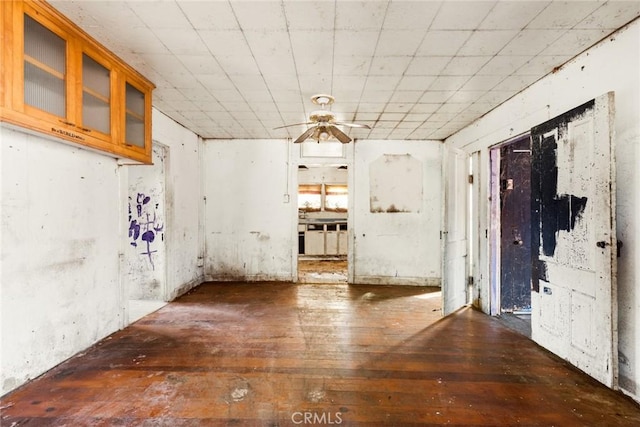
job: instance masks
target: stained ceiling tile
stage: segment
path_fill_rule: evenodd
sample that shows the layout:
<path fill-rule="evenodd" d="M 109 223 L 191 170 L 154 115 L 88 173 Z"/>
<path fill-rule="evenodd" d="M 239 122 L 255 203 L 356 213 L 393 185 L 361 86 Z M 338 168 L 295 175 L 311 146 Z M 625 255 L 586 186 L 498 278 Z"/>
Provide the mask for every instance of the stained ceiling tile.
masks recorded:
<path fill-rule="evenodd" d="M 441 72 L 442 75 L 456 76 L 465 75 L 469 76 L 473 74 L 474 70 L 477 70 L 492 59 L 488 56 L 458 56 L 451 59 L 451 60 L 444 68 Z"/>
<path fill-rule="evenodd" d="M 362 30 L 381 30 L 388 5 L 385 1 L 377 1 L 363 0 L 361 1 L 340 1 L 336 3 L 335 30 L 344 29 L 355 31 Z"/>
<path fill-rule="evenodd" d="M 428 57 L 414 57 L 406 71 L 404 75 L 436 76 L 439 75 L 442 70 L 453 57 L 441 56 L 430 56 Z"/>
<path fill-rule="evenodd" d="M 561 37 L 566 31 L 564 30 L 529 30 L 527 29 L 522 31 L 514 38 L 500 51 L 500 55 L 536 55 Z"/>

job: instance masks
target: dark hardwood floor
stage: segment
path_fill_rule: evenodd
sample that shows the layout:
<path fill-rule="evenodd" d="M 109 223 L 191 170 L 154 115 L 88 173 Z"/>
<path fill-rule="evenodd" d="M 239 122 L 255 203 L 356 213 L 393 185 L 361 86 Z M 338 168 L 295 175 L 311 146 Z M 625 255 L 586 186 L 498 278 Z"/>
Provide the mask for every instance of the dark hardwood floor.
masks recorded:
<path fill-rule="evenodd" d="M 468 307 L 444 319 L 440 318 L 440 293 L 434 288 L 263 283 L 208 283 L 110 337 L 1 399 L 1 426 L 289 426 L 304 425 L 387 426 L 464 425 L 503 426 L 640 426 L 640 407 L 631 400 L 603 386 L 493 319 Z"/>

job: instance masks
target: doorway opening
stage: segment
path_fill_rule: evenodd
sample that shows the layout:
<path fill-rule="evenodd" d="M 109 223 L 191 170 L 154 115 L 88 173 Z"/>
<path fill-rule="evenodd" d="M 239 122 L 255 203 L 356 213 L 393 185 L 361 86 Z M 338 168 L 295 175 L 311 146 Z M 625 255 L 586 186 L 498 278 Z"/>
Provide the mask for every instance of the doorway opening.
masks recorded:
<path fill-rule="evenodd" d="M 506 325 L 527 336 L 531 337 L 531 288 L 532 266 L 531 231 L 531 136 L 527 134 L 511 140 L 492 149 L 490 154 L 491 166 L 491 208 L 492 284 L 492 314 L 501 317 Z"/>
<path fill-rule="evenodd" d="M 128 322 L 131 323 L 157 310 L 166 304 L 167 246 L 165 235 L 165 221 L 167 217 L 166 184 L 169 151 L 168 147 L 154 142 L 152 151 L 153 165 L 128 165 L 128 204 L 127 208 L 128 222 L 128 232 L 123 270 L 126 293 L 125 297 L 128 301 Z"/>
<path fill-rule="evenodd" d="M 298 170 L 298 283 L 347 283 L 347 274 L 348 232 L 347 228 L 348 216 L 348 202 L 347 165 L 299 165 Z"/>

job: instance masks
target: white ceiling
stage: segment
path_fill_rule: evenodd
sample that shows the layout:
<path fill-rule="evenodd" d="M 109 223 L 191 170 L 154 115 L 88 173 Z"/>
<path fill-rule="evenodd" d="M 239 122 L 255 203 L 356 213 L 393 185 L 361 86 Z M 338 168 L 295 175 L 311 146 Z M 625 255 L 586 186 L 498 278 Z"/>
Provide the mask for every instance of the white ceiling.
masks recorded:
<path fill-rule="evenodd" d="M 377 139 L 444 139 L 640 15 L 640 1 L 373 1 L 324 0 L 202 1 L 170 0 L 158 1 L 81 1 L 53 0 L 51 4 L 156 84 L 153 106 L 204 138 L 295 138 L 306 129 L 303 125 L 273 131 L 274 127 L 307 121 L 308 112 L 319 108 L 309 101 L 312 94 L 330 93 L 337 99 L 332 108 L 339 120 L 371 124 L 372 130 L 344 128 L 351 137 Z"/>

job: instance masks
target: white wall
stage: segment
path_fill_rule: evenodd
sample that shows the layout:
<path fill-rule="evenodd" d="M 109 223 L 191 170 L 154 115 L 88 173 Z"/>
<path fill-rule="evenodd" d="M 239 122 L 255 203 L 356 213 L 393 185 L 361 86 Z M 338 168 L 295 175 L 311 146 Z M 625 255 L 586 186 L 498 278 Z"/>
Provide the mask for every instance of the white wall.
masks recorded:
<path fill-rule="evenodd" d="M 128 166 L 118 166 L 117 160 L 106 155 L 74 147 L 58 141 L 27 133 L 0 124 L 0 176 L 2 185 L 0 195 L 0 320 L 0 394 L 4 394 L 124 326 L 128 316 L 120 254 L 128 238 L 127 204 Z M 167 177 L 167 199 L 171 201 L 166 220 L 167 254 L 171 261 L 167 270 L 167 295 L 169 299 L 202 281 L 200 228 L 198 207 L 201 200 L 198 137 L 154 110 L 153 123 L 154 139 L 169 147 L 171 163 Z"/>
<path fill-rule="evenodd" d="M 167 269 L 165 301 L 169 301 L 182 294 L 203 281 L 204 231 L 204 220 L 202 216 L 203 201 L 201 167 L 201 139 L 195 134 L 154 109 L 153 114 L 153 139 L 166 147 L 167 152 L 165 176 L 165 195 L 166 199 L 165 216 L 165 228 Z"/>
<path fill-rule="evenodd" d="M 546 77 L 493 111 L 475 123 L 449 138 L 446 142 L 471 153 L 478 151 L 483 152 L 479 186 L 486 188 L 488 184 L 488 147 L 522 133 L 539 124 L 589 100 L 611 91 L 615 91 L 615 141 L 617 193 L 616 214 L 618 239 L 624 243 L 618 263 L 618 311 L 620 388 L 640 401 L 640 249 L 637 243 L 640 239 L 640 114 L 640 21 L 636 21 L 628 27 L 578 57 L 557 72 Z M 488 295 L 488 277 L 485 273 L 479 282 L 479 295 Z M 487 242 L 481 234 L 484 257 L 481 261 L 480 271 L 487 272 L 488 262 L 486 255 Z M 481 201 L 479 212 L 481 221 L 486 217 L 489 207 L 485 196 Z"/>
<path fill-rule="evenodd" d="M 350 211 L 352 256 L 351 263 L 354 283 L 405 284 L 414 285 L 440 285 L 441 271 L 440 231 L 441 227 L 441 141 L 379 141 L 359 140 L 354 146 L 353 165 L 350 170 Z M 408 155 L 422 166 L 422 182 L 404 181 L 401 176 L 389 177 L 389 184 L 395 187 L 395 193 L 400 196 L 419 185 L 423 198 L 417 202 L 419 208 L 412 212 L 378 213 L 371 212 L 370 174 L 372 165 L 384 160 L 384 155 Z"/>
<path fill-rule="evenodd" d="M 119 170 L 115 159 L 10 129 L 1 124 L 2 140 L 0 144 L 2 185 L 1 201 L 2 233 L 0 261 L 2 265 L 0 310 L 2 318 L 1 345 L 2 356 L 1 375 L 2 394 L 34 377 L 121 327 L 123 315 L 119 281 L 119 251 L 123 230 L 120 215 Z"/>
<path fill-rule="evenodd" d="M 205 275 L 208 280 L 274 280 L 293 281 L 293 254 L 297 245 L 297 208 L 291 195 L 293 186 L 289 164 L 289 144 L 283 140 L 205 140 L 203 161 L 204 193 L 206 197 L 205 215 L 206 241 Z"/>

